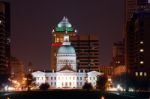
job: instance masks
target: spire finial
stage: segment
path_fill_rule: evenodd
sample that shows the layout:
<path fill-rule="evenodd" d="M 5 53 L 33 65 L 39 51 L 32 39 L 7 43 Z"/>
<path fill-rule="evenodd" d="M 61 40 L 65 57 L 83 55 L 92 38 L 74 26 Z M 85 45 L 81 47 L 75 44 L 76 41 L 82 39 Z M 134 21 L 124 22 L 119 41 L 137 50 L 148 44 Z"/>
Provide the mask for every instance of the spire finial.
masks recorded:
<path fill-rule="evenodd" d="M 65 34 L 68 34 L 67 27 L 65 30 Z"/>
<path fill-rule="evenodd" d="M 63 16 L 63 20 L 67 19 L 65 18 L 67 17 Z"/>

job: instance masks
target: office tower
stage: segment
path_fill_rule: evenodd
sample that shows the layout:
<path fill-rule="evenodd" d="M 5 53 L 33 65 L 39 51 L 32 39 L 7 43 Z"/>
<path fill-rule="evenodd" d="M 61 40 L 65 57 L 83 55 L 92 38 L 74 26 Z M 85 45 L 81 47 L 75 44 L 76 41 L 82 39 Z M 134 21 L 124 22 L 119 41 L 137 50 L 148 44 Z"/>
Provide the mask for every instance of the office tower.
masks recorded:
<path fill-rule="evenodd" d="M 3 85 L 1 84 L 6 83 L 10 74 L 10 8 L 9 3 L 4 2 L 0 2 L 0 85 Z"/>
<path fill-rule="evenodd" d="M 73 46 L 75 47 L 77 56 L 77 65 L 78 67 L 76 68 L 81 69 L 83 69 L 87 71 L 95 70 L 97 71 L 99 70 L 98 66 L 100 65 L 99 62 L 99 42 L 98 38 L 94 35 L 91 34 L 81 35 L 78 34 L 78 35 L 74 37 L 71 39 L 72 43 Z"/>
<path fill-rule="evenodd" d="M 150 0 L 124 0 L 125 8 L 125 22 L 129 21 L 130 19 L 133 15 L 133 13 L 137 11 L 138 10 L 145 10 L 150 8 Z"/>
<path fill-rule="evenodd" d="M 124 41 L 119 41 L 113 44 L 113 52 L 112 61 L 111 65 L 114 67 L 120 66 L 121 65 L 125 65 L 125 46 Z"/>
<path fill-rule="evenodd" d="M 148 85 L 150 88 L 149 82 L 150 84 L 150 71 L 149 73 L 150 67 L 150 63 L 149 58 L 150 60 L 150 54 L 149 50 L 150 50 L 148 41 L 149 43 L 150 23 L 150 11 L 137 11 L 137 12 L 133 14 L 133 16 L 130 21 L 129 21 L 127 26 L 128 26 L 127 30 L 126 41 L 126 59 L 127 70 L 130 75 L 132 78 L 133 82 L 135 81 L 136 84 L 135 85 L 137 84 L 137 88 L 146 89 L 148 88 Z"/>

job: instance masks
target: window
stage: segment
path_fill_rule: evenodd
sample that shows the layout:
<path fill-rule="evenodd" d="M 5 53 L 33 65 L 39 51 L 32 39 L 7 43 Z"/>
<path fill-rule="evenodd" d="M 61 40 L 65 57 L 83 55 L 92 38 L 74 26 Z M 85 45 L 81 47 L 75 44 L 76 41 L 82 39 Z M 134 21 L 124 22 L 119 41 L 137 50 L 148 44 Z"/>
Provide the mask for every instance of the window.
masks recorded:
<path fill-rule="evenodd" d="M 71 82 L 69 84 L 71 87 Z"/>
<path fill-rule="evenodd" d="M 144 76 L 147 76 L 147 74 L 148 73 L 144 72 Z"/>
<path fill-rule="evenodd" d="M 39 77 L 37 77 L 37 80 L 39 80 Z"/>
<path fill-rule="evenodd" d="M 56 38 L 56 42 L 59 42 L 59 38 Z"/>
<path fill-rule="evenodd" d="M 135 72 L 135 76 L 138 76 L 138 72 Z"/>
<path fill-rule="evenodd" d="M 53 80 L 53 77 L 51 77 L 51 80 Z"/>
<path fill-rule="evenodd" d="M 80 80 L 82 80 L 82 77 L 80 77 Z"/>
<path fill-rule="evenodd" d="M 140 72 L 140 76 L 144 75 L 143 74 L 143 72 Z"/>
<path fill-rule="evenodd" d="M 143 44 L 145 42 L 141 41 L 140 40 L 140 44 Z"/>
<path fill-rule="evenodd" d="M 90 77 L 90 80 L 92 80 L 92 77 Z"/>
<path fill-rule="evenodd" d="M 93 77 L 93 80 L 95 80 L 95 77 Z"/>
<path fill-rule="evenodd" d="M 80 86 L 82 86 L 82 82 L 80 82 Z"/>
<path fill-rule="evenodd" d="M 77 81 L 77 86 L 79 86 L 79 83 Z"/>
<path fill-rule="evenodd" d="M 46 80 L 48 80 L 48 77 L 46 77 Z"/>
<path fill-rule="evenodd" d="M 140 64 L 144 64 L 144 61 L 140 61 Z"/>
<path fill-rule="evenodd" d="M 140 52 L 144 52 L 144 49 L 140 49 Z"/>

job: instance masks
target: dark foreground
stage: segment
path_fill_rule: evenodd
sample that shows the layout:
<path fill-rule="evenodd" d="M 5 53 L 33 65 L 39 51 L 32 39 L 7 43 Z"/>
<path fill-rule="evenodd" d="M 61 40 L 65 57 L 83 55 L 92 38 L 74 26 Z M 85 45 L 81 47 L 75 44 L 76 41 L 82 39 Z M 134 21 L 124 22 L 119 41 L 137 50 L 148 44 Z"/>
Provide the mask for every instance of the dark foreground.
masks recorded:
<path fill-rule="evenodd" d="M 146 92 L 142 93 L 141 92 L 139 93 L 118 93 L 112 92 L 114 93 L 108 92 L 93 91 L 77 90 L 51 90 L 47 91 L 30 91 L 26 92 L 28 91 L 20 92 L 4 92 L 0 93 L 0 99 L 148 99 L 150 97 L 150 93 L 144 93 Z"/>

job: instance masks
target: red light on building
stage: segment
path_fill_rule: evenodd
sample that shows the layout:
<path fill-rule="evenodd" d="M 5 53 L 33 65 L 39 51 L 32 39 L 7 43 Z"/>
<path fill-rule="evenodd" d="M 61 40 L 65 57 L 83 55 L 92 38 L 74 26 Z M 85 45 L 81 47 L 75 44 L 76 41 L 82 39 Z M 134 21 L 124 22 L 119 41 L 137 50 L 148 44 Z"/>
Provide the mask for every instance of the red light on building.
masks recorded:
<path fill-rule="evenodd" d="M 61 43 L 52 43 L 52 45 L 50 46 L 59 47 L 63 44 Z"/>

